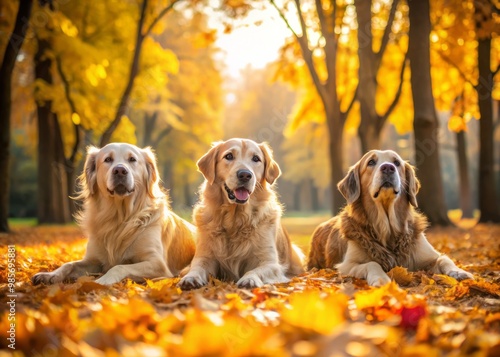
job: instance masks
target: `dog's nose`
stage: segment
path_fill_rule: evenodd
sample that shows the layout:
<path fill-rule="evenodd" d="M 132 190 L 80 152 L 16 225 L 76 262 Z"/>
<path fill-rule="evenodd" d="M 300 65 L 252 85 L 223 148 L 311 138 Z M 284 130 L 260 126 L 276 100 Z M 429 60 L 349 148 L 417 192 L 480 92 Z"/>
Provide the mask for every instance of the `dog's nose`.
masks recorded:
<path fill-rule="evenodd" d="M 125 166 L 121 165 L 117 165 L 113 170 L 113 175 L 118 176 L 126 176 L 128 173 L 128 171 Z"/>
<path fill-rule="evenodd" d="M 394 165 L 390 163 L 383 163 L 385 164 L 381 165 L 380 169 L 382 172 L 383 173 L 388 173 L 386 174 L 394 173 L 396 169 L 395 165 Z"/>
<path fill-rule="evenodd" d="M 253 176 L 251 171 L 242 169 L 237 171 L 237 176 L 241 183 L 242 182 L 248 182 L 252 177 Z"/>

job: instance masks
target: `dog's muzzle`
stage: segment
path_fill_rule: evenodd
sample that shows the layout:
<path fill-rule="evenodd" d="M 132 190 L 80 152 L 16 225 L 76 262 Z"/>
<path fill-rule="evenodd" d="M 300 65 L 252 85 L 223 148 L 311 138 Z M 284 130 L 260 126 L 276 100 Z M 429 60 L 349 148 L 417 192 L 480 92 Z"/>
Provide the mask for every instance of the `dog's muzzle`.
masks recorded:
<path fill-rule="evenodd" d="M 234 190 L 232 190 L 225 184 L 224 183 L 224 187 L 227 193 L 228 197 L 230 201 L 235 201 L 236 203 L 243 204 L 247 202 L 249 200 L 251 193 L 249 190 L 244 187 L 239 187 Z"/>
<path fill-rule="evenodd" d="M 387 189 L 393 189 L 394 194 L 398 195 L 400 190 L 399 185 L 400 185 L 399 180 L 397 173 L 397 169 L 395 165 L 391 163 L 384 163 L 379 169 L 381 173 L 380 178 L 381 185 L 376 193 L 375 192 L 374 198 L 377 198 L 382 190 Z"/>
<path fill-rule="evenodd" d="M 112 169 L 112 179 L 113 187 L 112 189 L 108 188 L 108 192 L 112 195 L 127 196 L 134 192 L 134 188 L 131 187 L 129 173 L 127 169 L 124 165 L 118 165 Z"/>

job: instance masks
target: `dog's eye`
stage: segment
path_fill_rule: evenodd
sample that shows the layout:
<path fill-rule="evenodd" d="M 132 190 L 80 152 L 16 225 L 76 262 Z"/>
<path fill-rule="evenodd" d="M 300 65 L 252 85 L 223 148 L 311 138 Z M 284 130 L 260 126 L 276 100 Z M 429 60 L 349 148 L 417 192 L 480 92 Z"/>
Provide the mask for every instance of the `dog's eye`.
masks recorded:
<path fill-rule="evenodd" d="M 134 157 L 130 157 L 128 161 L 131 162 L 135 162 L 138 160 Z"/>
<path fill-rule="evenodd" d="M 261 160 L 259 156 L 255 155 L 254 155 L 252 159 L 252 161 L 256 162 L 260 162 Z"/>
<path fill-rule="evenodd" d="M 231 153 L 229 153 L 225 155 L 224 158 L 229 161 L 233 160 L 234 158 L 233 154 Z"/>
<path fill-rule="evenodd" d="M 113 162 L 113 158 L 111 157 L 106 157 L 104 161 L 104 162 L 108 163 Z"/>
<path fill-rule="evenodd" d="M 376 165 L 376 161 L 373 159 L 371 159 L 368 163 L 367 165 L 369 166 L 373 166 Z"/>
<path fill-rule="evenodd" d="M 399 167 L 400 165 L 401 164 L 399 160 L 395 160 L 394 163 L 395 166 Z"/>

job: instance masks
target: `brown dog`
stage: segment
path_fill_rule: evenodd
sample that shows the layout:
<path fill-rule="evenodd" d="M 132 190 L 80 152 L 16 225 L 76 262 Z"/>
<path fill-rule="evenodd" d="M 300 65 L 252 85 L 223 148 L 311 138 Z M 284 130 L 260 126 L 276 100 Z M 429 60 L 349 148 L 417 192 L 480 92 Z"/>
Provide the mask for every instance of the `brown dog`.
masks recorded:
<path fill-rule="evenodd" d="M 82 260 L 67 263 L 52 272 L 40 272 L 32 278 L 34 284 L 44 283 L 49 284 L 75 279 L 83 275 L 105 273 L 97 282 L 108 285 L 118 282 L 126 278 L 140 280 L 144 278 L 173 277 L 189 264 L 194 254 L 194 227 L 171 211 L 166 194 L 160 188 L 155 154 L 148 148 L 142 149 L 126 143 L 111 143 L 101 149 L 89 147 L 83 173 L 80 177 L 82 189 L 78 198 L 84 201 L 83 210 L 78 218 L 80 226 L 88 236 L 87 250 Z"/>
<path fill-rule="evenodd" d="M 436 251 L 426 239 L 424 232 L 427 226 L 427 219 L 421 214 L 415 211 L 417 204 L 416 195 L 420 187 L 413 168 L 409 163 L 403 161 L 395 151 L 384 151 L 372 150 L 363 156 L 349 171 L 346 177 L 338 184 L 338 188 L 347 201 L 347 205 L 341 213 L 318 227 L 313 234 L 308 264 L 308 268 L 337 268 L 341 274 L 366 279 L 369 285 L 382 285 L 391 281 L 386 272 L 396 266 L 403 266 L 412 271 L 427 269 L 435 273 L 444 274 L 460 279 L 472 278 L 471 274 L 457 267 L 450 258 Z"/>
<path fill-rule="evenodd" d="M 253 141 L 244 139 L 232 139 L 225 142 L 216 143 L 198 162 L 198 168 L 206 179 L 200 189 L 201 200 L 195 207 L 193 216 L 198 231 L 196 251 L 190 270 L 178 284 L 183 289 L 193 289 L 208 284 L 209 275 L 226 280 L 236 281 L 239 287 L 251 288 L 271 283 L 286 282 L 289 277 L 303 272 L 302 261 L 303 256 L 299 249 L 292 244 L 280 221 L 282 210 L 272 186 L 280 174 L 280 168 L 273 159 L 271 150 L 267 144 L 258 144 Z"/>

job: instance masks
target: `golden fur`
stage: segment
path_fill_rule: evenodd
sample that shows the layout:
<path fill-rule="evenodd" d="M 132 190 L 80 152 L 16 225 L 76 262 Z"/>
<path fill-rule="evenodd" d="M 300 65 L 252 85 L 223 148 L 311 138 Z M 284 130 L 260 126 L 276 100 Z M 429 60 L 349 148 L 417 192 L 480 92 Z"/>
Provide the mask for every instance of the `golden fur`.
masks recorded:
<path fill-rule="evenodd" d="M 200 189 L 200 201 L 195 207 L 193 215 L 198 234 L 196 252 L 190 270 L 182 279 L 178 285 L 183 289 L 192 289 L 208 284 L 209 275 L 225 280 L 236 281 L 238 286 L 249 288 L 271 283 L 285 282 L 289 277 L 303 272 L 303 255 L 298 248 L 291 244 L 290 240 L 280 221 L 282 210 L 272 186 L 280 174 L 280 168 L 273 159 L 271 150 L 266 143 L 258 144 L 253 141 L 244 139 L 232 139 L 225 142 L 216 143 L 198 162 L 198 168 L 206 179 Z"/>
<path fill-rule="evenodd" d="M 403 266 L 412 271 L 428 269 L 436 273 L 449 275 L 458 279 L 472 278 L 471 274 L 459 268 L 446 256 L 436 251 L 426 239 L 424 231 L 427 226 L 427 220 L 423 215 L 415 210 L 417 204 L 416 195 L 421 185 L 415 175 L 414 168 L 393 151 L 384 151 L 372 150 L 363 156 L 349 171 L 345 178 L 338 184 L 338 188 L 347 200 L 347 206 L 336 216 L 320 225 L 313 234 L 308 264 L 308 268 L 337 268 L 341 274 L 353 276 L 367 280 L 370 285 L 381 285 L 391 281 L 386 272 L 396 266 Z"/>
<path fill-rule="evenodd" d="M 169 207 L 168 198 L 159 185 L 160 180 L 156 164 L 156 158 L 150 148 L 141 149 L 134 145 L 123 143 L 112 143 L 100 149 L 93 147 L 88 148 L 84 171 L 80 177 L 81 191 L 77 199 L 83 201 L 83 210 L 77 217 L 77 221 L 88 237 L 87 249 L 83 260 L 67 263 L 52 272 L 40 272 L 32 278 L 34 284 L 43 283 L 49 284 L 75 279 L 82 275 L 106 273 L 95 281 L 102 284 L 112 284 L 127 278 L 138 280 L 160 277 L 173 277 L 189 264 L 194 254 L 195 247 L 193 226 L 173 213 Z"/>

